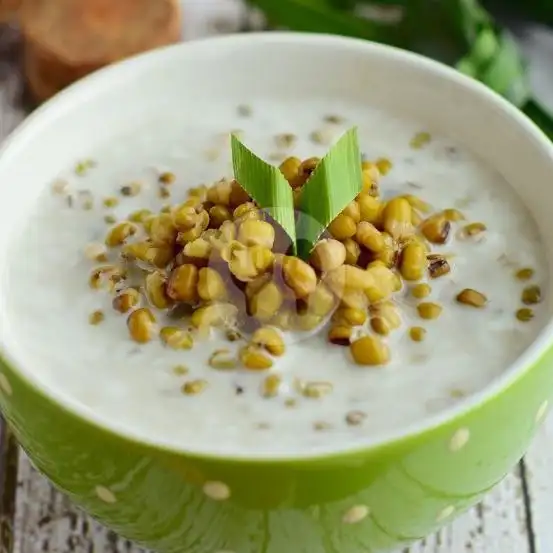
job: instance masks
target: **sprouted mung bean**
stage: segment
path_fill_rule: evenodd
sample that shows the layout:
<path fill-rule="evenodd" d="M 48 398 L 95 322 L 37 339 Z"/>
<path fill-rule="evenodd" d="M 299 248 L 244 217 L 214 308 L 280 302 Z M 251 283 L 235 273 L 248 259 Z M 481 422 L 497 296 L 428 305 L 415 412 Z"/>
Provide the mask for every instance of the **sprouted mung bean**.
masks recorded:
<path fill-rule="evenodd" d="M 485 307 L 487 303 L 487 299 L 485 295 L 475 290 L 471 289 L 464 289 L 458 294 L 456 298 L 459 303 L 467 305 L 473 307 L 477 308 L 481 308 Z"/>
<path fill-rule="evenodd" d="M 89 323 L 92 325 L 98 325 L 104 321 L 105 317 L 105 316 L 104 312 L 100 310 L 95 310 L 97 311 L 92 312 L 89 317 Z"/>
<path fill-rule="evenodd" d="M 84 176 L 88 171 L 96 166 L 96 162 L 94 160 L 90 159 L 86 159 L 81 161 L 76 164 L 75 169 L 75 174 L 79 176 Z"/>
<path fill-rule="evenodd" d="M 313 131 L 310 136 L 311 141 L 315 144 L 322 145 L 329 145 L 332 143 L 334 136 L 334 131 L 328 128 L 324 128 L 319 130 Z"/>
<path fill-rule="evenodd" d="M 437 319 L 441 314 L 444 308 L 439 304 L 432 302 L 421 302 L 417 307 L 419 315 L 422 319 L 431 320 Z"/>
<path fill-rule="evenodd" d="M 120 190 L 121 195 L 129 197 L 133 196 L 137 196 L 141 192 L 142 188 L 142 183 L 134 181 L 121 187 Z"/>
<path fill-rule="evenodd" d="M 173 368 L 173 373 L 178 376 L 181 376 L 189 374 L 190 370 L 187 366 L 181 364 L 179 365 L 175 365 Z"/>
<path fill-rule="evenodd" d="M 533 277 L 535 273 L 533 269 L 531 268 L 521 268 L 523 269 L 518 269 L 515 274 L 516 278 L 522 281 L 526 281 L 529 280 Z"/>
<path fill-rule="evenodd" d="M 293 147 L 297 140 L 296 134 L 288 133 L 283 133 L 275 136 L 275 142 L 278 147 L 284 149 L 288 149 Z"/>
<path fill-rule="evenodd" d="M 165 172 L 162 172 L 159 176 L 159 182 L 163 184 L 164 185 L 169 185 L 175 182 L 176 178 L 175 174 L 169 171 Z"/>
<path fill-rule="evenodd" d="M 536 285 L 532 285 L 527 287 L 523 290 L 521 299 L 524 304 L 529 305 L 540 303 L 541 299 L 541 288 Z"/>
<path fill-rule="evenodd" d="M 208 166 L 202 152 L 216 143 L 217 129 L 203 141 L 169 133 L 121 159 L 110 149 L 80 175 L 69 175 L 51 197 L 44 197 L 30 225 L 41 228 L 23 265 L 17 255 L 9 271 L 25 291 L 25 309 L 14 305 L 14 327 L 33 343 L 40 358 L 41 376 L 105 417 L 177 445 L 229 451 L 288 451 L 356 441 L 428 414 L 433 399 L 454 402 L 453 389 L 462 388 L 464 396 L 482 388 L 529 344 L 543 321 L 542 284 L 547 281 L 541 246 L 526 210 L 504 182 L 466 152 L 445 156 L 450 141 L 434 135 L 414 152 L 411 143 L 417 128 L 371 112 L 372 128 L 359 131 L 366 153 L 362 166 L 363 192 L 334 220 L 308 260 L 300 260 L 282 249 L 279 232 L 226 172 L 226 149 Z M 256 106 L 255 114 L 234 111 L 236 119 L 223 127 L 241 126 L 259 154 L 283 150 L 281 169 L 297 196 L 328 147 L 312 137 L 330 124 L 336 137 L 344 121 L 360 120 L 353 113 L 326 117 L 323 110 L 307 127 Z M 164 170 L 138 167 L 136 159 L 156 159 Z M 179 160 L 166 154 L 174 144 L 191 151 Z M 95 310 L 105 315 L 100 325 L 92 330 L 88 318 Z M 101 209 L 106 198 L 117 198 L 107 214 Z M 274 121 L 273 127 L 259 124 L 257 114 Z M 44 296 L 44 281 L 53 293 Z M 71 364 L 62 353 L 71 350 Z M 263 434 L 252 430 L 264 424 Z"/>
<path fill-rule="evenodd" d="M 357 426 L 363 423 L 367 416 L 365 412 L 356 410 L 358 411 L 351 411 L 346 414 L 346 421 L 348 425 L 353 426 Z"/>
<path fill-rule="evenodd" d="M 427 298 L 431 293 L 432 290 L 430 285 L 425 283 L 421 283 L 416 285 L 411 289 L 411 293 L 414 298 L 421 299 Z"/>
<path fill-rule="evenodd" d="M 203 392 L 206 388 L 208 384 L 206 380 L 193 380 L 185 382 L 181 389 L 185 395 L 193 395 L 191 396 L 197 395 Z"/>
<path fill-rule="evenodd" d="M 323 119 L 326 123 L 335 125 L 339 125 L 343 123 L 344 122 L 344 118 L 338 115 L 332 114 L 328 114 L 330 115 L 326 115 Z"/>
<path fill-rule="evenodd" d="M 119 203 L 119 199 L 113 196 L 111 197 L 104 198 L 103 203 L 104 207 L 108 208 L 112 208 L 116 207 Z"/>
<path fill-rule="evenodd" d="M 526 322 L 524 323 L 531 321 L 534 317 L 534 313 L 532 309 L 528 308 L 522 308 L 516 311 L 516 318 L 521 322 Z"/>
<path fill-rule="evenodd" d="M 57 195 L 67 195 L 69 188 L 69 183 L 67 180 L 63 179 L 56 179 L 52 184 L 52 192 Z"/>
<path fill-rule="evenodd" d="M 426 329 L 422 327 L 411 327 L 409 330 L 409 335 L 412 340 L 416 342 L 421 342 L 425 339 L 426 333 Z"/>
<path fill-rule="evenodd" d="M 86 258 L 92 261 L 105 263 L 107 260 L 107 248 L 104 244 L 96 243 L 89 243 L 84 249 L 84 254 Z"/>
<path fill-rule="evenodd" d="M 432 138 L 429 132 L 419 132 L 411 139 L 410 146 L 414 149 L 420 149 L 426 146 L 430 143 Z"/>

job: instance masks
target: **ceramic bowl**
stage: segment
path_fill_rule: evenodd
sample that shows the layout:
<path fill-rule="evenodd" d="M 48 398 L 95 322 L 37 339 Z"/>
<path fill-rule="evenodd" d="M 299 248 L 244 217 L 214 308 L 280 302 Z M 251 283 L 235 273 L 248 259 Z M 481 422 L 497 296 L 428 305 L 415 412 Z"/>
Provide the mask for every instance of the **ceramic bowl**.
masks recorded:
<path fill-rule="evenodd" d="M 551 328 L 545 329 L 527 352 L 486 389 L 433 417 L 354 448 L 290 457 L 260 458 L 207 456 L 157 442 L 155 436 L 144 438 L 122 431 L 115 420 L 106 421 L 41 383 L 32 366 L 26 366 L 5 336 L 10 321 L 0 314 L 1 347 L 0 406 L 22 446 L 39 470 L 79 505 L 115 531 L 161 553 L 286 553 L 381 552 L 405 545 L 438 529 L 476 502 L 505 476 L 523 455 L 546 412 L 553 387 Z M 550 255 L 553 247 L 553 219 L 550 215 L 553 147 L 540 131 L 515 108 L 478 83 L 428 59 L 377 44 L 331 36 L 269 33 L 211 39 L 162 49 L 107 68 L 74 85 L 32 114 L 3 146 L 0 156 L 0 251 L 5 251 L 26 193 L 47 185 L 59 170 L 97 145 L 131 130 L 136 121 L 188 110 L 198 121 L 213 121 L 210 112 L 194 113 L 199 99 L 218 105 L 235 105 L 243 98 L 276 102 L 323 97 L 337 105 L 350 102 L 365 103 L 411 115 L 430 127 L 453 136 L 473 150 L 519 189 L 538 224 Z"/>

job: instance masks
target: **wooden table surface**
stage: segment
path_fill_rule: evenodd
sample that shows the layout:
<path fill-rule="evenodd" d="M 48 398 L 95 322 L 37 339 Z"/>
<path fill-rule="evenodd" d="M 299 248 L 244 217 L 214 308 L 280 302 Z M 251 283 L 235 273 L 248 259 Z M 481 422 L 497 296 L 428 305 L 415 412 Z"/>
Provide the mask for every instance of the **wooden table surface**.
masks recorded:
<path fill-rule="evenodd" d="M 526 457 L 513 471 L 483 502 L 439 533 L 412 547 L 409 553 L 553 553 L 553 471 L 553 417 L 545 424 Z M 105 529 L 78 510 L 70 501 L 51 487 L 48 482 L 33 469 L 27 459 L 9 437 L 0 441 L 0 553 L 137 553 L 144 551 Z M 258 25 L 258 17 L 246 18 L 233 0 L 184 0 L 186 12 L 184 34 L 186 38 L 195 38 L 209 34 L 247 29 Z M 8 27 L 0 30 L 0 138 L 5 137 L 27 114 L 21 105 L 22 85 L 17 69 L 18 35 Z M 528 43 L 531 47 L 539 43 L 539 50 L 533 57 L 535 84 L 542 94 L 553 98 L 553 64 L 550 72 L 543 71 L 544 64 L 553 58 L 553 45 L 549 51 L 548 36 L 534 33 Z"/>

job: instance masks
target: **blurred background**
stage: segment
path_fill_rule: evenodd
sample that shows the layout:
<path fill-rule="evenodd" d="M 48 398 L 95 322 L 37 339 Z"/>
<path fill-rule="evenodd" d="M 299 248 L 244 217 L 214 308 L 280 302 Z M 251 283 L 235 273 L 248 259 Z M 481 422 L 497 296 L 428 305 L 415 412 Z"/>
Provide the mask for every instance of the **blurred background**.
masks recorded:
<path fill-rule="evenodd" d="M 116 0 L 0 0 L 0 20 L 5 22 L 0 33 L 1 86 L 12 80 L 9 101 L 14 105 L 23 97 L 28 101 L 26 109 L 43 101 L 82 76 L 108 63 L 166 44 L 218 34 L 287 28 L 292 30 L 335 33 L 379 41 L 419 52 L 444 61 L 483 81 L 526 110 L 530 101 L 553 112 L 553 33 L 549 27 L 553 22 L 553 1 L 549 0 Z M 22 87 L 29 94 L 22 97 Z"/>

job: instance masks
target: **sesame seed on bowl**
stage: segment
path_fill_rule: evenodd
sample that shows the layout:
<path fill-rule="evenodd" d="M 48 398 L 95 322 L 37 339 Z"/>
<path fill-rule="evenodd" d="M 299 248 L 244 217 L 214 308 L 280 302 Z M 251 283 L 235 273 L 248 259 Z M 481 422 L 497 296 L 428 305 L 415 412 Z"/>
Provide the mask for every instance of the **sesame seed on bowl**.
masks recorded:
<path fill-rule="evenodd" d="M 451 439 L 449 443 L 449 448 L 451 452 L 458 452 L 466 446 L 469 441 L 470 437 L 470 431 L 466 428 L 461 428 L 455 432 Z"/>
<path fill-rule="evenodd" d="M 446 507 L 438 514 L 437 521 L 440 522 L 445 520 L 452 516 L 455 511 L 456 510 L 454 506 L 451 505 Z"/>
<path fill-rule="evenodd" d="M 109 489 L 103 486 L 97 486 L 95 489 L 96 494 L 100 500 L 106 503 L 112 504 L 117 502 L 117 499 L 114 493 Z"/>
<path fill-rule="evenodd" d="M 204 493 L 210 498 L 217 501 L 223 501 L 228 499 L 231 494 L 230 489 L 225 483 L 221 482 L 213 481 L 209 481 L 204 484 L 203 489 Z"/>
<path fill-rule="evenodd" d="M 355 505 L 345 512 L 342 518 L 342 522 L 345 524 L 355 524 L 360 522 L 368 516 L 371 510 L 365 505 L 359 504 L 361 505 Z"/>
<path fill-rule="evenodd" d="M 538 424 L 542 422 L 546 416 L 548 411 L 549 405 L 549 401 L 545 400 L 540 406 L 537 412 L 536 417 L 536 423 Z"/>
<path fill-rule="evenodd" d="M 0 373 L 0 388 L 6 395 L 11 396 L 12 394 L 12 388 L 10 383 L 5 374 Z"/>

